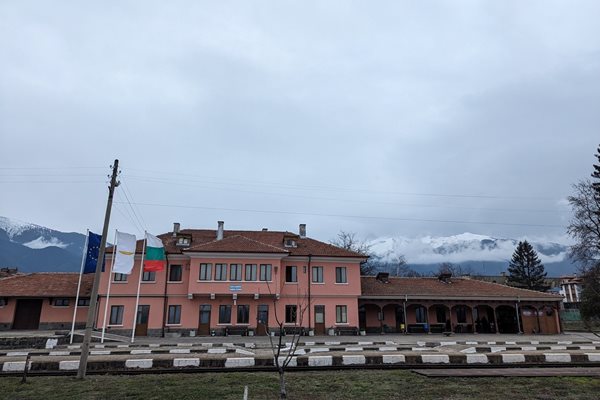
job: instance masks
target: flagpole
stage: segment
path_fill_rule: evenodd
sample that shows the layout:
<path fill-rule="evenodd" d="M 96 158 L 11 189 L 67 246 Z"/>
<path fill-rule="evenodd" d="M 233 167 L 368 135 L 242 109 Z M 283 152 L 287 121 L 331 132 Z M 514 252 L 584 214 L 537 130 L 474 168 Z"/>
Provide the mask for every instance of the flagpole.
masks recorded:
<path fill-rule="evenodd" d="M 137 291 L 136 302 L 134 310 L 134 316 L 132 332 L 131 343 L 134 343 L 135 332 L 136 328 L 138 310 L 140 293 L 141 284 L 142 278 L 144 271 L 144 259 L 145 251 L 147 240 L 146 231 L 144 231 L 144 236 L 142 252 L 140 272 L 139 275 Z"/>
<path fill-rule="evenodd" d="M 115 230 L 115 244 L 113 248 L 113 253 L 111 261 L 111 265 L 109 273 L 109 279 L 107 293 L 106 301 L 103 320 L 103 324 L 101 336 L 101 343 L 104 343 L 104 339 L 106 327 L 107 314 L 108 310 L 109 299 L 111 286 L 114 262 L 115 261 L 118 244 L 117 230 Z"/>
<path fill-rule="evenodd" d="M 86 234 L 86 238 L 85 243 L 83 248 L 83 252 L 78 283 L 76 296 L 76 300 L 74 306 L 73 318 L 72 323 L 72 327 L 70 335 L 70 344 L 74 343 L 73 342 L 76 319 L 77 309 L 82 278 L 87 252 L 87 250 L 89 243 L 89 229 L 87 229 Z"/>

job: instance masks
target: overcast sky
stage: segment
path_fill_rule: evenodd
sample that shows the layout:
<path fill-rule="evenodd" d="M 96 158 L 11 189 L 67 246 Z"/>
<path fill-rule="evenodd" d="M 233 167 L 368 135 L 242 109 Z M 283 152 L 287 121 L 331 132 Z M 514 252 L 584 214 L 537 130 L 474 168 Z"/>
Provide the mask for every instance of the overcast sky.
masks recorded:
<path fill-rule="evenodd" d="M 268 229 L 297 231 L 298 223 L 306 223 L 309 236 L 329 241 L 340 230 L 356 232 L 360 237 L 446 235 L 469 232 L 505 237 L 561 237 L 571 214 L 564 200 L 577 180 L 589 177 L 600 134 L 600 1 L 371 1 L 105 2 L 7 0 L 0 3 L 0 215 L 67 231 L 101 230 L 106 202 L 109 165 L 118 157 L 122 172 L 110 228 L 139 234 L 145 229 L 155 234 L 169 231 L 176 220 L 185 228 L 216 228 L 216 220 L 224 220 L 226 229 Z"/>

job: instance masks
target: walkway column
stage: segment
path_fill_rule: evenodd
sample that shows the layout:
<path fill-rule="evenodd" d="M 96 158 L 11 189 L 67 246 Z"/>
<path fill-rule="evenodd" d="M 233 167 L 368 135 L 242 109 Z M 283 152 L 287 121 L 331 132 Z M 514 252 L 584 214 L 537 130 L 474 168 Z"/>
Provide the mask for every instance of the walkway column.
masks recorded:
<path fill-rule="evenodd" d="M 452 311 L 452 307 L 451 304 L 448 308 L 449 314 L 450 326 L 450 332 L 453 332 L 453 326 Z"/>
<path fill-rule="evenodd" d="M 405 295 L 405 299 L 403 303 L 404 315 L 404 328 L 405 334 L 408 334 L 408 328 L 407 309 L 407 295 Z"/>
<path fill-rule="evenodd" d="M 518 332 L 519 334 L 523 333 L 521 329 L 520 318 L 519 302 L 518 299 L 516 303 L 515 302 L 516 313 Z"/>
<path fill-rule="evenodd" d="M 384 317 L 383 310 L 384 306 L 379 306 L 380 310 L 378 317 L 379 317 L 380 325 L 380 333 L 383 334 L 384 334 L 383 323 Z"/>
<path fill-rule="evenodd" d="M 472 317 L 472 322 L 473 332 L 471 333 L 478 333 L 477 331 L 477 327 L 475 315 L 475 310 L 476 306 L 473 306 L 471 307 L 472 311 L 471 315 Z"/>
<path fill-rule="evenodd" d="M 499 331 L 499 327 L 497 317 L 496 307 L 492 307 L 493 315 L 494 315 L 495 333 L 497 334 L 501 333 Z"/>

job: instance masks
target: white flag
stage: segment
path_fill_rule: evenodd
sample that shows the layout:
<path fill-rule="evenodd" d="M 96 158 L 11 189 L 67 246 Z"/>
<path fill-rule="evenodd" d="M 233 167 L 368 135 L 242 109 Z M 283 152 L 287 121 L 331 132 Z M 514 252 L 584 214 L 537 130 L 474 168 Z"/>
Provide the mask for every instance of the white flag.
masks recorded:
<path fill-rule="evenodd" d="M 136 248 L 136 239 L 135 235 L 119 232 L 117 231 L 116 239 L 117 251 L 113 267 L 113 273 L 131 274 L 133 267 Z"/>

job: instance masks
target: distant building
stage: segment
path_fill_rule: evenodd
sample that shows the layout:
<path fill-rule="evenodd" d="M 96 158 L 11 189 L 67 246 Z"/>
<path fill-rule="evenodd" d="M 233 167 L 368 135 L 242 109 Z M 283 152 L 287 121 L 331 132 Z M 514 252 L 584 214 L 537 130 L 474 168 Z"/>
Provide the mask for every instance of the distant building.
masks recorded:
<path fill-rule="evenodd" d="M 579 308 L 579 303 L 581 302 L 582 280 L 580 277 L 574 276 L 565 276 L 561 277 L 560 288 L 560 294 L 563 298 L 564 307 L 567 309 Z"/>

